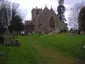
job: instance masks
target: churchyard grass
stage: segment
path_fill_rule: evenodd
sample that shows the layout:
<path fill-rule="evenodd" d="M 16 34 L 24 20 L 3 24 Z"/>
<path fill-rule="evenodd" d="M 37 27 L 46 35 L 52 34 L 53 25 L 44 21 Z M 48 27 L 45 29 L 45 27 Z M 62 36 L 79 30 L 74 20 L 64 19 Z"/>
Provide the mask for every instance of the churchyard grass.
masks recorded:
<path fill-rule="evenodd" d="M 85 48 L 84 50 L 83 46 L 85 43 L 85 35 L 72 35 L 64 34 L 65 33 L 61 34 L 47 35 L 31 34 L 33 35 L 23 36 L 18 36 L 18 40 L 21 42 L 20 47 L 9 46 L 4 48 L 5 53 L 4 60 L 5 64 L 76 64 L 75 58 L 76 59 L 78 59 L 85 60 Z"/>

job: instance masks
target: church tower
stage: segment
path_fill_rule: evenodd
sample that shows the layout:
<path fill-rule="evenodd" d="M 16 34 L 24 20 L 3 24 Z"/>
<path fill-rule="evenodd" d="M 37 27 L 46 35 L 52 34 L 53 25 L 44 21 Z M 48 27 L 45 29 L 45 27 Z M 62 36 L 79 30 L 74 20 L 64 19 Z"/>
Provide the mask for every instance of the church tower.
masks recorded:
<path fill-rule="evenodd" d="M 32 20 L 34 20 L 39 14 L 42 10 L 42 9 L 35 7 L 37 8 L 33 8 L 31 12 L 32 14 Z"/>

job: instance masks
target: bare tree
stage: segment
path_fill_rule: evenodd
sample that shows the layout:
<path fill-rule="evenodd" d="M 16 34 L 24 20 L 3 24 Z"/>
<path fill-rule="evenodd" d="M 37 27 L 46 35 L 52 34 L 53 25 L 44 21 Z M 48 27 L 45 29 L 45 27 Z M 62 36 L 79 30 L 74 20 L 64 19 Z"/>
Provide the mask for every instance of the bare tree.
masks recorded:
<path fill-rule="evenodd" d="M 7 27 L 8 23 L 9 19 L 8 21 L 10 14 L 10 5 L 8 1 L 6 0 L 0 0 L 0 29 L 1 27 L 0 32 L 4 32 L 4 27 L 8 28 Z"/>
<path fill-rule="evenodd" d="M 16 30 L 18 32 L 22 31 L 24 28 L 24 26 L 22 22 L 23 21 L 23 17 L 20 13 L 19 4 L 15 3 L 12 3 L 11 7 L 12 5 L 11 9 L 12 13 L 12 17 L 10 23 L 11 32 L 12 34 L 12 30 Z"/>
<path fill-rule="evenodd" d="M 78 27 L 78 16 L 81 9 L 81 8 L 85 6 L 85 2 L 80 2 L 82 3 L 78 3 L 76 4 L 72 7 L 68 16 L 68 25 L 75 29 L 78 29 L 79 25 Z"/>
<path fill-rule="evenodd" d="M 16 3 L 11 3 L 10 1 L 7 0 L 2 0 L 2 1 L 0 1 L 0 27 L 1 28 L 0 31 L 2 31 L 3 28 L 3 32 L 5 32 L 6 34 L 8 34 L 8 26 L 11 25 L 12 27 L 16 28 L 18 32 L 18 30 L 22 30 L 22 26 L 23 26 L 22 20 L 23 20 L 22 15 L 20 14 L 19 4 Z M 16 26 L 17 25 L 17 26 Z M 18 28 L 18 29 L 17 28 Z M 4 30 L 5 30 L 5 31 Z"/>

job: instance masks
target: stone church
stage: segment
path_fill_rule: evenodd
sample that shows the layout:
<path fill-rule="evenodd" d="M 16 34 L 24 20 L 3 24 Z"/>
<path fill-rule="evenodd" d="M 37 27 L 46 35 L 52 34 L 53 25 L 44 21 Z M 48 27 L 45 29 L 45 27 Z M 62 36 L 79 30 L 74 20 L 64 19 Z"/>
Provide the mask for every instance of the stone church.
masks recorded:
<path fill-rule="evenodd" d="M 52 6 L 50 10 L 46 7 L 44 9 L 36 8 L 38 7 L 34 8 L 33 8 L 31 12 L 32 14 L 32 20 L 28 21 L 30 20 L 26 20 L 25 23 L 25 33 L 30 33 L 34 32 L 39 33 L 52 33 L 50 32 L 56 33 L 61 32 L 62 28 L 64 29 L 62 30 L 67 30 L 66 24 L 65 23 L 61 23 L 58 18 L 56 14 L 52 8 Z"/>

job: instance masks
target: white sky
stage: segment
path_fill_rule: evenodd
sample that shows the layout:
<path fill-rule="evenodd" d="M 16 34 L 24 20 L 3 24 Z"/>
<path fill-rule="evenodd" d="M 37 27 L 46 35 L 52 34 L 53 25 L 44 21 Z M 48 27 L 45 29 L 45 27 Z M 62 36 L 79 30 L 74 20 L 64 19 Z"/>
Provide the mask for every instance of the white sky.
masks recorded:
<path fill-rule="evenodd" d="M 37 5 L 38 8 L 44 8 L 46 3 L 47 5 L 47 6 L 50 10 L 51 6 L 52 6 L 52 7 L 57 14 L 57 12 L 58 0 L 11 0 L 9 1 L 19 3 L 21 11 L 23 12 L 23 16 L 24 14 L 25 16 L 24 20 L 31 20 L 31 11 L 33 7 L 34 9 Z M 65 1 L 64 4 L 66 8 L 66 12 L 65 15 L 67 19 L 67 16 L 71 7 L 75 4 L 84 0 L 63 0 Z"/>

